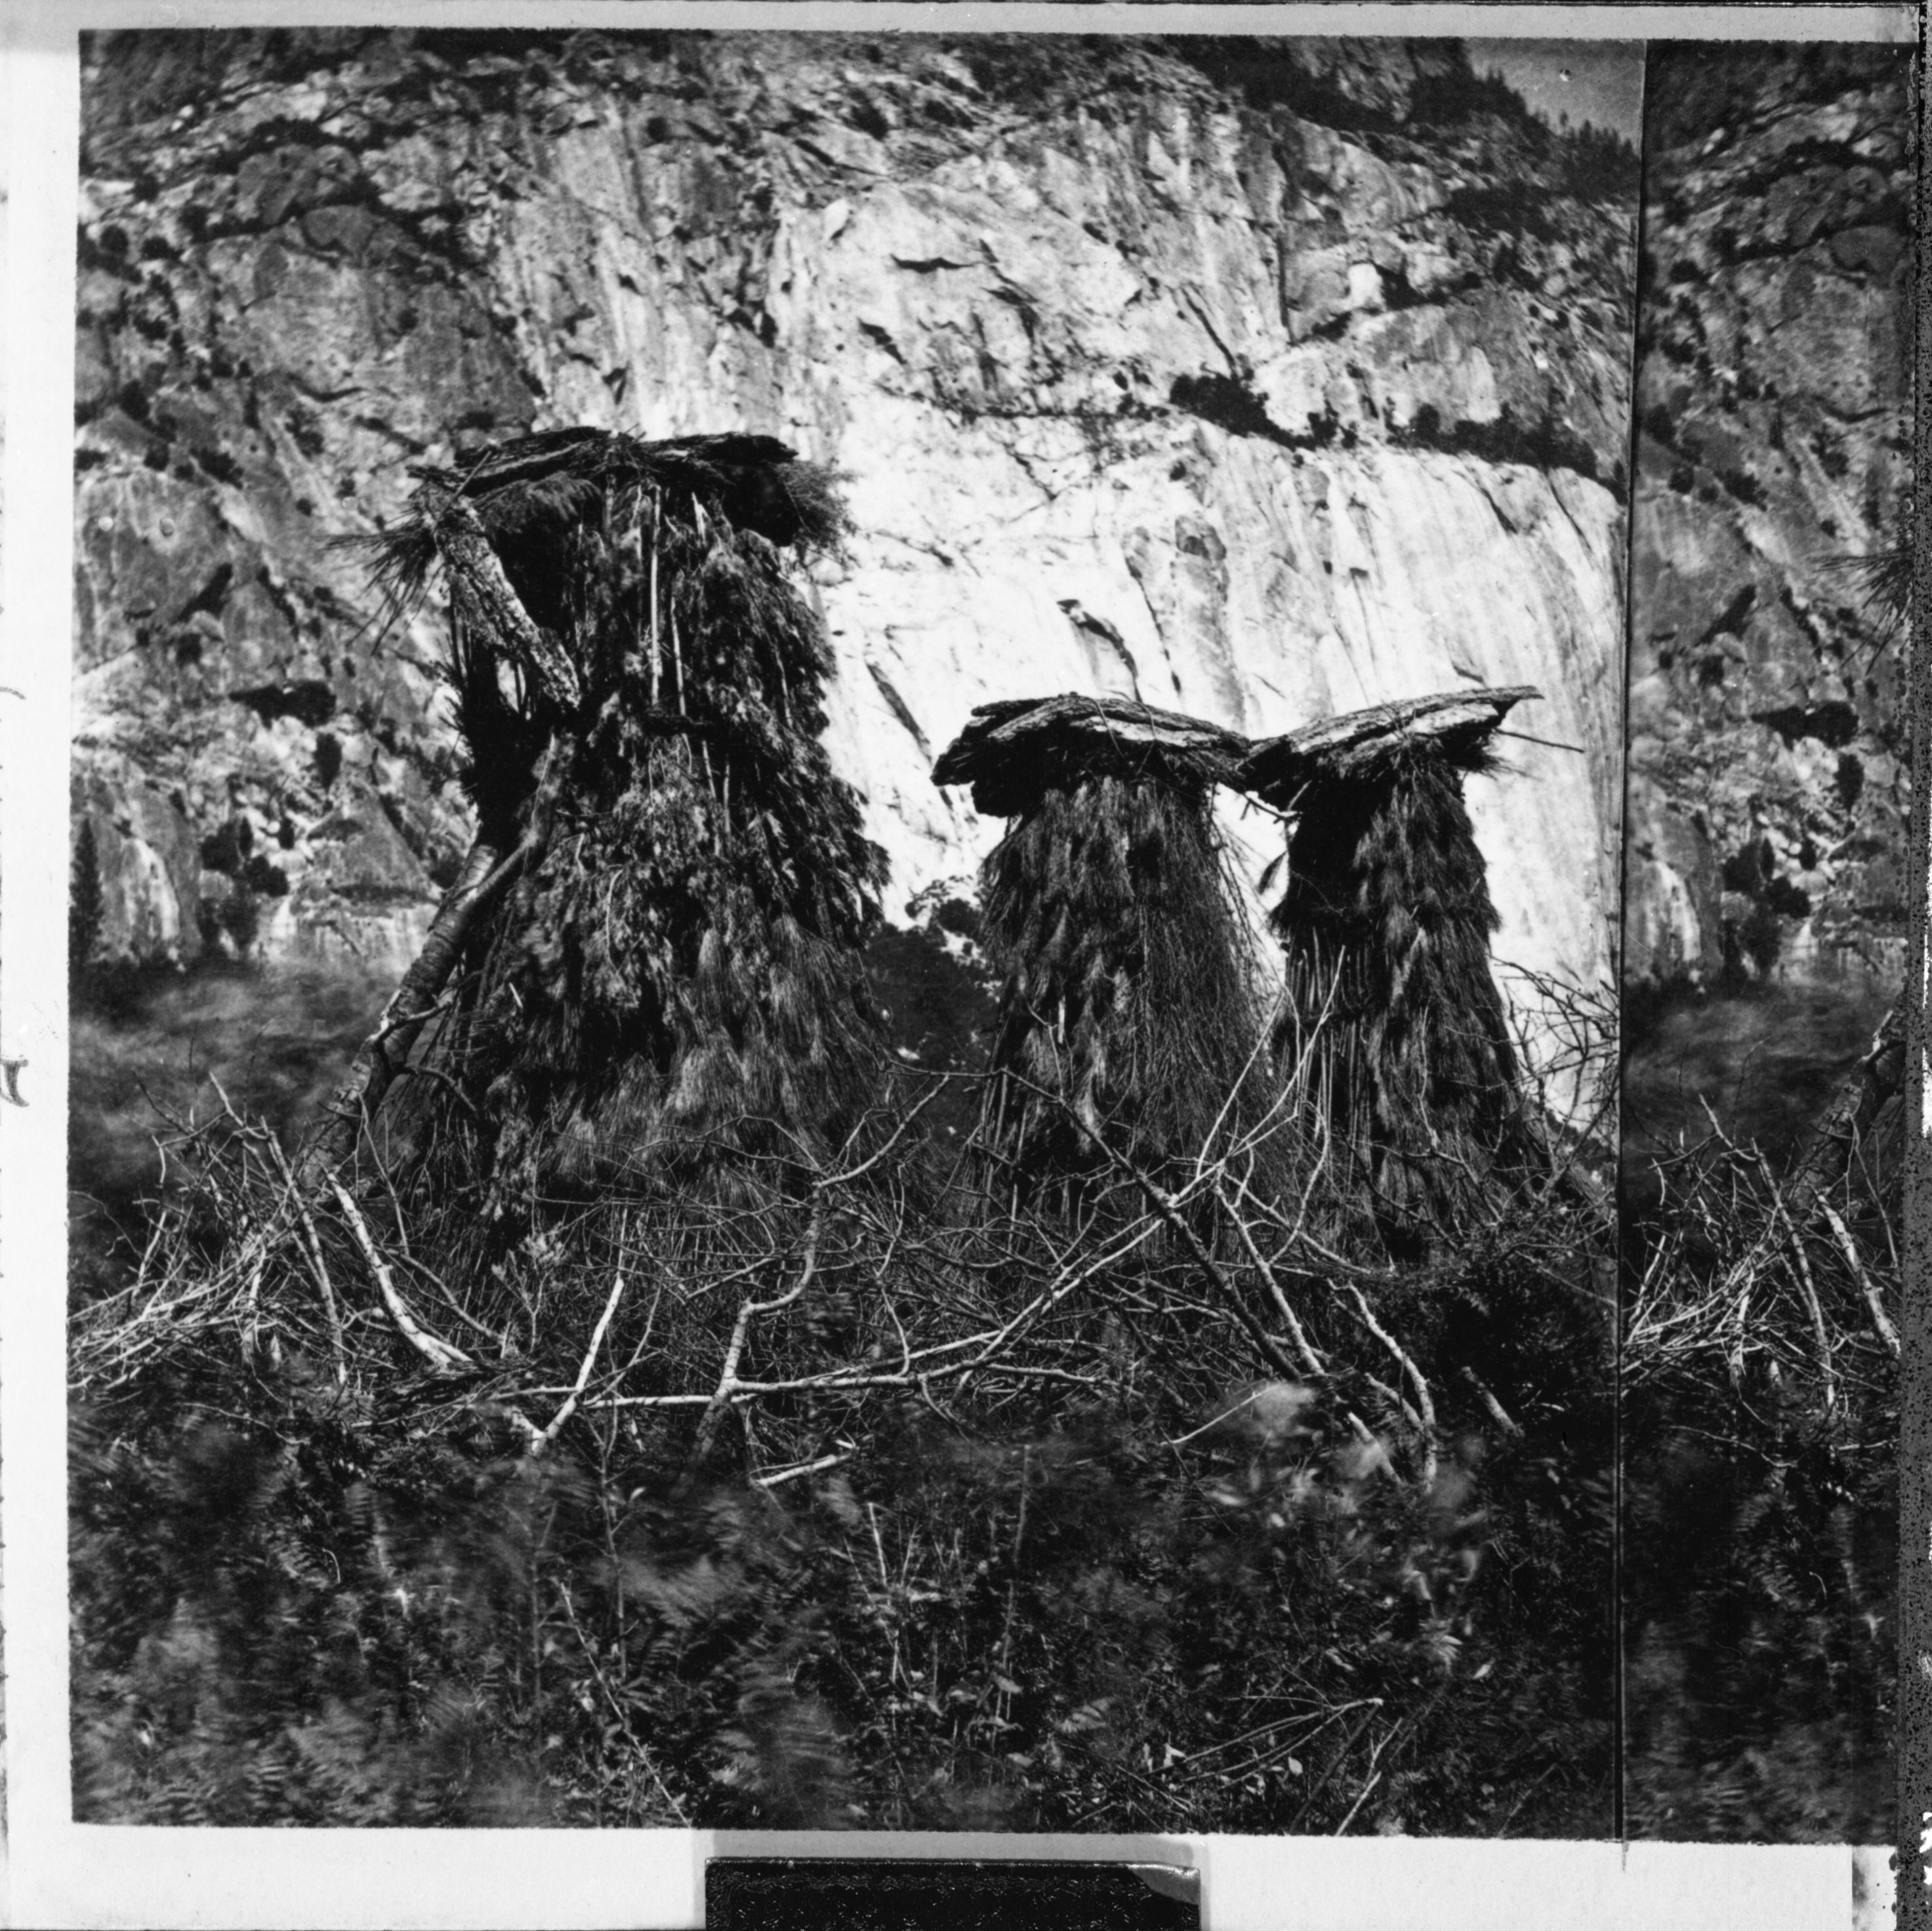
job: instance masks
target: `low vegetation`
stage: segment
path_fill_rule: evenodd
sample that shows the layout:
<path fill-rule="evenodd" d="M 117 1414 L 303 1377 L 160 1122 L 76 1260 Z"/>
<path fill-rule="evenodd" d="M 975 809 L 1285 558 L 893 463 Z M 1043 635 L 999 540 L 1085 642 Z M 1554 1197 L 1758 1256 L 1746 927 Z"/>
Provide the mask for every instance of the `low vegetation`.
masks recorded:
<path fill-rule="evenodd" d="M 920 1129 L 952 1080 L 911 1079 L 870 1143 L 782 1202 L 594 1205 L 518 1250 L 493 1279 L 452 1281 L 425 1259 L 417 1202 L 306 1199 L 268 1129 L 222 1109 L 168 1137 L 172 1192 L 129 1284 L 80 1307 L 75 1326 L 76 1753 L 80 1812 L 96 1821 L 714 1823 L 1597 1833 L 1610 1827 L 1611 1492 L 1606 1230 L 1552 1194 L 1469 1229 L 1452 1254 L 1400 1271 L 1326 1249 L 1320 1183 L 1286 1206 L 1243 1195 L 1252 1144 L 1209 1149 L 1182 1185 L 1151 1191 L 1116 1166 L 1073 1224 L 987 1196 L 974 1158 Z"/>
<path fill-rule="evenodd" d="M 1633 1836 L 1708 1841 L 1884 1842 L 1892 1833 L 1900 1286 L 1895 1179 L 1882 1150 L 1896 1138 L 1895 1106 L 1856 1141 L 1833 1185 L 1816 1185 L 1816 1162 L 1801 1160 L 1781 1172 L 1753 1144 L 1738 1144 L 1711 1116 L 1707 1133 L 1646 1163 L 1652 1193 L 1626 1233 L 1627 1317 L 1623 1356 L 1628 1827 Z"/>

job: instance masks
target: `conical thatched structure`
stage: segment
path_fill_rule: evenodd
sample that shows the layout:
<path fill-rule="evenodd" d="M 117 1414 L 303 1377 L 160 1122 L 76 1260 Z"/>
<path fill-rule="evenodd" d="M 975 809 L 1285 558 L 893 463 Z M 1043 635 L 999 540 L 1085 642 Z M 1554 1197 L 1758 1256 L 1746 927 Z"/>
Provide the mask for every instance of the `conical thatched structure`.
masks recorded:
<path fill-rule="evenodd" d="M 837 540 L 843 516 L 828 476 L 770 438 L 731 434 L 658 443 L 578 429 L 502 444 L 459 470 L 422 471 L 409 521 L 375 540 L 378 577 L 394 605 L 410 602 L 439 566 L 450 588 L 456 714 L 478 840 L 419 961 L 341 1094 L 319 1157 L 339 1160 L 404 1062 L 432 1008 L 436 1029 L 416 1058 L 404 1113 L 411 1152 L 492 1212 L 595 1185 L 601 1193 L 691 1171 L 773 1173 L 838 1136 L 873 1091 L 880 1055 L 859 959 L 884 872 L 884 854 L 862 835 L 856 796 L 831 773 L 820 740 L 830 656 L 818 620 L 791 575 L 786 552 Z"/>
<path fill-rule="evenodd" d="M 1394 1246 L 1412 1245 L 1534 1158 L 1538 1141 L 1520 1085 L 1517 1056 L 1492 972 L 1490 940 L 1498 923 L 1462 791 L 1466 775 L 1492 767 L 1493 736 L 1514 704 L 1540 694 L 1527 686 L 1467 691 L 1374 707 L 1254 745 L 1236 782 L 1291 820 L 1286 891 L 1272 917 L 1286 951 L 1288 987 L 1277 1047 L 1282 1061 L 1300 1069 L 1340 1168 L 1353 1167 L 1372 1191 L 1377 1218 Z"/>
<path fill-rule="evenodd" d="M 1212 788 L 1233 774 L 1246 741 L 1216 726 L 1125 700 L 1064 696 L 982 706 L 934 767 L 936 783 L 971 785 L 977 809 L 1015 821 L 985 866 L 982 902 L 986 941 L 1004 975 L 982 1130 L 989 1148 L 1024 1195 L 1091 1173 L 1107 1146 L 1148 1168 L 1195 1156 L 1256 1118 L 1266 1104 L 1256 1071 L 1263 1024 L 1246 941 L 1211 813 Z"/>

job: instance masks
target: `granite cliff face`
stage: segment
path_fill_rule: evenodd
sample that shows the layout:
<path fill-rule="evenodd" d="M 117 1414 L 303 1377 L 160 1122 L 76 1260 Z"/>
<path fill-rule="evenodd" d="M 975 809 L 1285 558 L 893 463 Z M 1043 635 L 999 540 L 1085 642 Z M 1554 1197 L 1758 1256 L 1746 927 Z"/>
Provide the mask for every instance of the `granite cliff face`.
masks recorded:
<path fill-rule="evenodd" d="M 893 860 L 892 919 L 959 890 L 1001 829 L 931 782 L 931 759 L 986 699 L 1070 690 L 1127 692 L 1258 735 L 1365 703 L 1471 683 L 1542 685 L 1502 775 L 1472 788 L 1510 960 L 1593 983 L 1611 959 L 1619 805 L 1623 477 L 1634 190 L 1604 149 L 1558 138 L 1444 43 L 1251 44 L 720 35 L 513 37 L 356 33 L 105 36 L 89 50 L 80 302 L 76 797 L 82 935 L 102 962 L 190 961 L 205 950 L 400 960 L 412 950 L 465 839 L 436 679 L 440 617 L 378 635 L 356 558 L 328 544 L 397 514 L 416 463 L 530 428 L 580 422 L 660 435 L 734 427 L 773 434 L 846 472 L 859 534 L 817 583 L 838 653 L 832 749 Z M 1235 821 L 1250 878 L 1280 849 L 1275 824 Z"/>
<path fill-rule="evenodd" d="M 1718 72 L 1704 49 L 1653 50 L 1648 74 L 1646 227 L 1632 593 L 1628 957 L 1633 984 L 1658 988 L 1821 972 L 1852 955 L 1894 977 L 1906 914 L 1905 845 L 1909 772 L 1902 701 L 1903 642 L 1887 638 L 1853 557 L 1874 556 L 1904 538 L 1910 472 L 1909 164 L 1904 49 L 1804 48 L 1730 53 Z"/>

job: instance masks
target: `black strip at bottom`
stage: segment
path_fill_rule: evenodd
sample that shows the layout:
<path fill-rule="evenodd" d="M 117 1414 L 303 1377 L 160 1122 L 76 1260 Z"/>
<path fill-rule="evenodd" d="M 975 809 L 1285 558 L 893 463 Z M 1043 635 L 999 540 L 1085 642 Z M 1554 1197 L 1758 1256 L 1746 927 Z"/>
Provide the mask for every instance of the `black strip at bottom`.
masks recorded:
<path fill-rule="evenodd" d="M 713 1859 L 706 1867 L 706 1931 L 1198 1931 L 1200 1914 L 1196 1874 L 1178 1867 L 1073 1861 L 759 1859 Z"/>

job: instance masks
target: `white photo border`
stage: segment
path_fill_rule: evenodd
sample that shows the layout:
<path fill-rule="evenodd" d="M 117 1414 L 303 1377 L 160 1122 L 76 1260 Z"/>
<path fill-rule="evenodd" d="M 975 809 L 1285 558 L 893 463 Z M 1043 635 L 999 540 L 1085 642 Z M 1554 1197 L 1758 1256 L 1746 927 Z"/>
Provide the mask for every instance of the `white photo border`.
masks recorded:
<path fill-rule="evenodd" d="M 0 1618 L 4 1632 L 6 1857 L 0 1918 L 34 1926 L 632 1927 L 668 1931 L 702 1923 L 704 1864 L 713 1855 L 1053 1858 L 1190 1864 L 1199 1870 L 1207 1931 L 1262 1931 L 1290 1921 L 1332 1931 L 1507 1931 L 1513 1926 L 1803 1929 L 1851 1923 L 1853 1853 L 1846 1848 L 1406 1839 L 588 1830 L 265 1830 L 78 1826 L 71 1821 L 66 1572 L 65 1278 L 66 966 L 74 309 L 81 32 L 104 29 L 393 25 L 569 29 L 1248 35 L 1912 43 L 1920 23 L 1911 5 L 1500 6 L 1456 5 L 1048 5 L 1013 0 L 909 5 L 892 0 L 0 0 L 0 1055 L 20 1062 L 23 1107 L 0 1104 Z M 1882 1872 L 1882 1852 L 1863 1851 L 1868 1878 Z"/>

